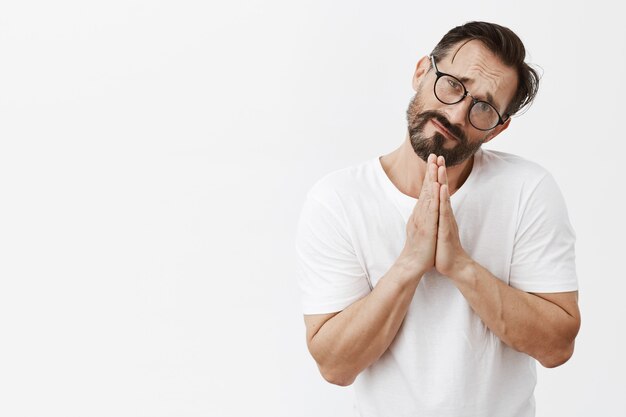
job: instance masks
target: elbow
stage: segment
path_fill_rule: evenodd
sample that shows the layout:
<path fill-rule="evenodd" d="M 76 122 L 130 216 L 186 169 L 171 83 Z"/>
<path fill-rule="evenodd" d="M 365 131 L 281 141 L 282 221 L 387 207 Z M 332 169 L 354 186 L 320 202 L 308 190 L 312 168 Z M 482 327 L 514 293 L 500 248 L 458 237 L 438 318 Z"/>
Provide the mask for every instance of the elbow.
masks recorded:
<path fill-rule="evenodd" d="M 555 368 L 564 364 L 572 357 L 574 350 L 574 343 L 572 342 L 571 344 L 564 348 L 557 351 L 553 352 L 549 355 L 547 355 L 543 358 L 538 359 L 542 366 L 546 368 Z"/>
<path fill-rule="evenodd" d="M 344 360 L 338 359 L 336 355 L 330 353 L 324 350 L 320 350 L 315 344 L 311 342 L 308 347 L 322 377 L 328 382 L 334 385 L 345 387 L 351 385 L 355 380 L 358 375 L 359 371 L 351 369 L 350 365 Z"/>
<path fill-rule="evenodd" d="M 541 358 L 537 358 L 541 365 L 547 368 L 555 368 L 564 364 L 573 356 L 575 344 L 575 339 L 578 333 L 580 326 L 580 321 L 577 321 L 575 326 L 572 326 L 570 331 L 557 345 L 558 347 L 551 349 Z"/>
<path fill-rule="evenodd" d="M 342 372 L 334 369 L 330 369 L 324 368 L 318 365 L 321 374 L 324 379 L 331 384 L 343 387 L 346 387 L 352 384 L 355 380 L 357 375 L 354 375 L 346 372 Z"/>

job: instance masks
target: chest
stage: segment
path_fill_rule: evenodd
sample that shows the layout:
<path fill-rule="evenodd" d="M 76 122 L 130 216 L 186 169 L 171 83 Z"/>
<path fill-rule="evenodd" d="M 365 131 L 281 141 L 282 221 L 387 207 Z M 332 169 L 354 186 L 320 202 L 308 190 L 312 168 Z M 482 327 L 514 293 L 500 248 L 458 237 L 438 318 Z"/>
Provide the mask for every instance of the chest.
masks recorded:
<path fill-rule="evenodd" d="M 508 283 L 509 274 L 515 236 L 516 208 L 512 201 L 498 198 L 484 199 L 470 196 L 453 202 L 453 208 L 459 231 L 460 241 L 465 251 L 475 260 L 499 278 Z M 413 208 L 407 205 L 403 207 L 392 200 L 370 201 L 358 210 L 351 210 L 350 225 L 350 232 L 356 255 L 373 287 L 395 262 L 404 247 L 406 239 L 406 225 Z"/>

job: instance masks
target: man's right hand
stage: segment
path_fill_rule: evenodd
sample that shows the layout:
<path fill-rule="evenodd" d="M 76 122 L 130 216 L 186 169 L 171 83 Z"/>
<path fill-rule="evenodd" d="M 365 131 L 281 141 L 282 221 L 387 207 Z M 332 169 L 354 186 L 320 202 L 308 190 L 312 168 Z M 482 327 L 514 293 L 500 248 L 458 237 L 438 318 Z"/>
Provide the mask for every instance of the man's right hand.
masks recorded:
<path fill-rule="evenodd" d="M 418 200 L 410 217 L 406 229 L 407 238 L 401 254 L 396 261 L 368 295 L 353 303 L 341 311 L 332 313 L 305 315 L 308 347 L 325 379 L 332 383 L 343 386 L 351 384 L 360 372 L 379 359 L 392 343 L 403 321 L 420 279 L 425 272 L 434 266 L 439 213 L 439 202 L 440 186 L 438 182 L 436 156 L 430 154 L 426 166 L 426 172 Z"/>
<path fill-rule="evenodd" d="M 439 203 L 440 185 L 437 181 L 437 169 L 436 156 L 432 154 L 427 158 L 426 171 L 418 200 L 411 215 L 408 220 L 406 228 L 406 242 L 396 264 L 409 271 L 409 276 L 419 279 L 427 271 L 434 266 L 439 213 Z"/>

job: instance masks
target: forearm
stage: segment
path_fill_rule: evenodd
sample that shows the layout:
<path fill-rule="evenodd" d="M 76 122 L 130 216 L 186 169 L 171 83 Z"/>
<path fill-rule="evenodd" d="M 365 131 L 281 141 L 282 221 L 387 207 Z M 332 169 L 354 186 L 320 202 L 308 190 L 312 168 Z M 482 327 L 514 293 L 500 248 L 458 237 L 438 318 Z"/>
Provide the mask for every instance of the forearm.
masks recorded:
<path fill-rule="evenodd" d="M 488 328 L 509 346 L 533 357 L 546 367 L 558 366 L 568 360 L 572 353 L 579 326 L 579 319 L 562 308 L 538 296 L 513 288 L 496 277 L 483 267 L 472 260 L 451 277 L 472 308 L 481 318 Z"/>
<path fill-rule="evenodd" d="M 387 349 L 396 335 L 408 309 L 422 274 L 410 276 L 401 264 L 396 263 L 379 281 L 370 294 L 351 305 L 325 322 L 310 339 L 309 348 L 318 365 L 323 376 L 330 382 L 340 385 L 350 385 L 359 373 L 377 360 Z"/>

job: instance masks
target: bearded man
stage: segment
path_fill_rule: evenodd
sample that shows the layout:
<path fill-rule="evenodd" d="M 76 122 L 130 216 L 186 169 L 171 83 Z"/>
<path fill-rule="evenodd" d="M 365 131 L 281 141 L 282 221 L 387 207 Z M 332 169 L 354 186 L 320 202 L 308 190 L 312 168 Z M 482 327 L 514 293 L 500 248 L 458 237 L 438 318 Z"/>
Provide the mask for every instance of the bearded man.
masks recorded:
<path fill-rule="evenodd" d="M 307 345 L 324 378 L 332 384 L 355 386 L 355 414 L 361 417 L 386 416 L 492 416 L 529 417 L 535 415 L 536 360 L 546 367 L 557 367 L 570 359 L 580 324 L 574 250 L 575 237 L 560 190 L 547 170 L 518 156 L 480 148 L 511 125 L 511 116 L 528 106 L 536 95 L 539 80 L 536 72 L 525 61 L 524 43 L 510 29 L 488 22 L 470 22 L 449 31 L 429 55 L 418 61 L 412 81 L 415 94 L 407 110 L 408 134 L 399 148 L 388 154 L 327 175 L 311 187 L 301 213 L 296 241 Z"/>

